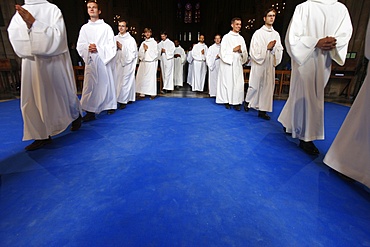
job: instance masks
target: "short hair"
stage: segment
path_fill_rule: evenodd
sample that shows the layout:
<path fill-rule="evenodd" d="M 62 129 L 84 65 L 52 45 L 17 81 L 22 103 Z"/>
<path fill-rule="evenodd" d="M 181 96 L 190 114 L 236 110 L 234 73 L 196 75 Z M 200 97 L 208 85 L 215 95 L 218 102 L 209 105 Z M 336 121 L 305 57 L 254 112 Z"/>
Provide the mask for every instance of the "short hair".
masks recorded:
<path fill-rule="evenodd" d="M 128 27 L 128 23 L 125 19 L 121 18 L 117 21 L 117 24 L 121 22 L 125 22 L 126 23 L 126 27 Z"/>
<path fill-rule="evenodd" d="M 148 32 L 152 33 L 152 29 L 150 28 L 144 28 L 144 33 Z"/>
<path fill-rule="evenodd" d="M 271 12 L 271 11 L 275 13 L 275 16 L 277 12 L 274 8 L 270 8 L 268 9 L 264 12 L 264 17 L 267 17 L 268 13 Z"/>
<path fill-rule="evenodd" d="M 236 17 L 231 20 L 231 24 L 232 24 L 236 21 L 241 21 L 241 18 L 237 17 Z"/>
<path fill-rule="evenodd" d="M 163 35 L 161 34 L 168 36 L 167 32 L 165 31 L 160 31 L 160 35 Z"/>
<path fill-rule="evenodd" d="M 221 35 L 217 33 L 217 34 L 214 35 L 214 37 L 215 39 L 217 35 L 218 36 L 221 38 L 223 37 Z"/>
<path fill-rule="evenodd" d="M 100 9 L 100 8 L 99 4 L 97 0 L 87 0 L 86 4 L 91 3 L 93 3 L 97 4 L 99 11 Z"/>

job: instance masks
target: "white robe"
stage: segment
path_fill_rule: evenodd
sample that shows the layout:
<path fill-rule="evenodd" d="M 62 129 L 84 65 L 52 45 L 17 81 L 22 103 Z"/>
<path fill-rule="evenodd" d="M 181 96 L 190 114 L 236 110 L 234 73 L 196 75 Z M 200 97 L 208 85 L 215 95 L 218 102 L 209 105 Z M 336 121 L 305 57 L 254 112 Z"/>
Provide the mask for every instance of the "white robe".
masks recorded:
<path fill-rule="evenodd" d="M 139 49 L 139 58 L 140 62 L 136 78 L 136 92 L 141 94 L 155 96 L 157 95 L 157 80 L 158 56 L 159 56 L 157 47 L 157 43 L 154 38 L 150 38 L 150 39 L 143 41 Z M 149 47 L 147 51 L 144 50 L 143 44 L 145 44 Z"/>
<path fill-rule="evenodd" d="M 114 39 L 122 44 L 122 50 L 117 50 L 116 61 L 116 69 L 115 73 L 116 75 L 115 79 L 116 87 L 117 102 L 121 103 L 126 104 L 131 101 L 135 101 L 135 92 L 136 94 L 135 85 L 135 73 L 138 54 L 137 45 L 135 40 L 128 32 L 123 35 L 118 34 Z"/>
<path fill-rule="evenodd" d="M 305 141 L 311 141 L 320 139 L 324 139 L 324 89 L 330 76 L 332 60 L 336 61 L 339 65 L 343 65 L 346 57 L 348 45 L 352 32 L 352 26 L 349 13 L 345 5 L 334 0 L 309 0 L 297 6 L 294 13 L 287 32 L 285 42 L 287 51 L 292 60 L 292 71 L 290 83 L 289 97 L 278 119 L 286 129 L 287 133 L 292 133 L 292 137 Z M 337 47 L 329 52 L 315 47 L 319 39 L 327 36 L 334 36 L 337 40 Z"/>
<path fill-rule="evenodd" d="M 168 90 L 174 90 L 174 83 L 173 79 L 174 75 L 174 56 L 175 46 L 173 42 L 167 38 L 164 42 L 163 39 L 158 45 L 158 54 L 160 54 L 159 58 L 160 62 L 162 76 L 163 84 L 163 89 Z M 162 48 L 166 50 L 165 53 L 161 53 Z"/>
<path fill-rule="evenodd" d="M 208 48 L 207 47 L 204 43 L 198 43 L 193 47 L 192 51 L 193 63 L 192 84 L 192 91 L 203 91 L 204 89 L 205 79 L 207 71 L 206 61 L 206 56 Z M 204 50 L 204 54 L 202 54 L 201 50 Z"/>
<path fill-rule="evenodd" d="M 242 65 L 247 62 L 248 58 L 248 53 L 244 39 L 240 34 L 231 31 L 224 36 L 221 42 L 220 55 L 221 60 L 220 65 L 219 74 L 217 82 L 217 88 L 216 103 L 220 104 L 224 104 L 228 103 L 232 105 L 239 105 L 243 103 L 244 97 L 244 80 L 243 69 Z M 233 49 L 240 44 L 241 46 L 242 53 L 234 52 L 233 53 Z"/>
<path fill-rule="evenodd" d="M 369 112 L 370 106 L 370 62 L 367 68 L 367 75 L 361 88 L 350 110 L 337 135 L 324 159 L 324 163 L 343 174 L 356 180 L 364 184 L 370 188 L 370 116 Z M 369 18 L 365 46 L 365 55 L 368 60 L 370 60 L 370 20 Z"/>
<path fill-rule="evenodd" d="M 17 12 L 13 17 L 8 27 L 9 39 L 13 47 L 16 54 L 22 59 L 21 94 L 21 107 L 24 124 L 23 140 L 35 140 L 46 139 L 50 136 L 57 135 L 66 129 L 71 122 L 77 118 L 81 112 L 80 104 L 76 94 L 76 88 L 73 71 L 67 41 L 67 36 L 63 18 L 61 11 L 55 5 L 51 4 L 44 0 L 39 0 L 27 1 L 23 7 L 31 13 L 36 20 L 29 31 L 26 24 Z"/>
<path fill-rule="evenodd" d="M 187 83 L 192 87 L 193 83 L 193 73 L 194 71 L 193 66 L 193 62 L 192 51 L 190 50 L 187 55 L 188 69 L 187 79 Z"/>
<path fill-rule="evenodd" d="M 183 70 L 184 64 L 186 61 L 186 55 L 184 49 L 180 46 L 179 46 L 175 48 L 174 55 L 179 54 L 180 56 L 181 57 L 174 58 L 174 86 L 181 86 L 182 88 L 184 79 L 183 76 Z"/>
<path fill-rule="evenodd" d="M 280 38 L 279 33 L 272 28 L 270 29 L 264 25 L 253 34 L 249 51 L 251 59 L 251 70 L 249 78 L 249 85 L 245 101 L 249 103 L 249 108 L 253 108 L 262 111 L 272 112 L 273 100 L 273 94 L 275 86 L 275 67 L 282 61 L 283 49 Z M 276 43 L 272 51 L 267 50 L 268 43 L 276 39 Z"/>
<path fill-rule="evenodd" d="M 206 61 L 209 71 L 208 79 L 209 85 L 209 93 L 210 97 L 215 97 L 217 93 L 217 82 L 219 70 L 220 62 L 219 56 L 220 50 L 220 44 L 212 44 L 214 45 L 210 46 L 207 52 Z"/>
<path fill-rule="evenodd" d="M 102 111 L 117 108 L 117 101 L 114 78 L 115 63 L 114 58 L 116 54 L 116 45 L 112 28 L 101 19 L 94 22 L 90 21 L 81 27 L 77 43 L 77 51 L 83 59 L 85 63 L 84 83 L 82 92 L 81 103 L 83 110 L 90 112 L 99 113 Z M 87 50 L 90 44 L 95 44 L 97 48 L 97 53 L 91 53 Z"/>

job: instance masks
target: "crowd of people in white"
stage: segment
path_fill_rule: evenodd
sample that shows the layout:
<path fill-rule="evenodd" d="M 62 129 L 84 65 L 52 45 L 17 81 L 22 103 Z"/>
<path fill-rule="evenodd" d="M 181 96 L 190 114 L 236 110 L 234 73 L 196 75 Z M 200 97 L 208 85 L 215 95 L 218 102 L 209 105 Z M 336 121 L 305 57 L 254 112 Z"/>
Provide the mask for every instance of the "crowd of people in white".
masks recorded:
<path fill-rule="evenodd" d="M 16 5 L 16 13 L 8 26 L 9 39 L 16 53 L 22 60 L 22 74 L 21 107 L 24 124 L 23 140 L 36 140 L 25 148 L 29 151 L 38 149 L 51 142 L 51 137 L 62 132 L 72 123 L 71 130 L 79 130 L 82 121 L 86 122 L 95 120 L 95 115 L 106 110 L 110 115 L 117 109 L 124 109 L 128 103 L 147 96 L 154 100 L 157 94 L 157 73 L 159 64 L 163 83 L 162 94 L 182 86 L 185 80 L 194 91 L 203 92 L 208 70 L 208 93 L 217 103 L 240 111 L 243 104 L 246 112 L 251 108 L 256 109 L 260 118 L 270 120 L 268 113 L 272 111 L 275 80 L 275 67 L 282 61 L 283 49 L 279 34 L 272 28 L 277 12 L 273 9 L 268 9 L 263 17 L 265 24 L 253 34 L 250 46 L 249 54 L 243 37 L 239 34 L 242 26 L 241 18 L 232 18 L 231 23 L 231 31 L 223 36 L 215 34 L 213 46 L 208 47 L 204 42 L 204 36 L 199 34 L 198 41 L 186 54 L 177 39 L 173 42 L 169 39 L 166 32 L 161 32 L 161 41 L 157 42 L 152 36 L 152 29 L 144 28 L 144 40 L 138 48 L 135 40 L 128 31 L 128 21 L 118 20 L 119 33 L 115 36 L 111 27 L 99 18 L 101 11 L 96 0 L 87 1 L 87 9 L 90 19 L 80 30 L 76 48 L 85 65 L 84 80 L 81 101 L 77 96 L 71 61 L 68 50 L 65 26 L 61 12 L 57 7 L 46 0 L 25 0 L 25 6 Z M 299 147 L 309 154 L 316 155 L 320 152 L 312 141 L 324 139 L 324 88 L 329 79 L 332 60 L 343 66 L 345 60 L 349 41 L 352 34 L 352 24 L 347 8 L 336 0 L 307 0 L 296 7 L 285 37 L 285 47 L 292 61 L 292 72 L 289 97 L 278 119 L 287 134 L 299 139 Z M 243 67 L 249 60 L 251 68 L 248 89 L 245 97 Z M 368 154 L 368 136 L 363 141 L 364 153 Z M 185 61 L 189 62 L 187 76 L 183 76 Z M 335 155 L 332 151 L 326 161 L 330 162 Z"/>

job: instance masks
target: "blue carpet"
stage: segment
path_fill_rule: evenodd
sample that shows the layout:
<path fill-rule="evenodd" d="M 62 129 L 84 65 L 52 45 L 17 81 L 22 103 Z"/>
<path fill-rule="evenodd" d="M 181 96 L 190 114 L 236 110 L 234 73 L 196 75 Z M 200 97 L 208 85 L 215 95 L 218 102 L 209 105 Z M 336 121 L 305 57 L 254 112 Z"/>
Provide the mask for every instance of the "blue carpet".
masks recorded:
<path fill-rule="evenodd" d="M 31 142 L 22 142 L 22 121 L 18 100 L 0 103 L 0 246 L 370 246 L 370 192 L 359 184 L 344 180 L 321 162 L 348 111 L 348 107 L 325 103 L 326 140 L 315 142 L 322 154 L 317 157 L 307 155 L 297 147 L 298 141 L 284 134 L 281 126 L 276 120 L 285 102 L 275 101 L 271 121 L 265 121 L 257 117 L 257 112 L 253 110 L 247 113 L 228 110 L 214 103 L 214 99 L 158 98 L 152 101 L 147 99 L 130 104 L 127 108 L 112 115 L 101 113 L 96 121 L 85 123 L 78 132 L 66 131 L 53 139 L 53 143 L 40 150 L 28 153 L 22 149 Z"/>

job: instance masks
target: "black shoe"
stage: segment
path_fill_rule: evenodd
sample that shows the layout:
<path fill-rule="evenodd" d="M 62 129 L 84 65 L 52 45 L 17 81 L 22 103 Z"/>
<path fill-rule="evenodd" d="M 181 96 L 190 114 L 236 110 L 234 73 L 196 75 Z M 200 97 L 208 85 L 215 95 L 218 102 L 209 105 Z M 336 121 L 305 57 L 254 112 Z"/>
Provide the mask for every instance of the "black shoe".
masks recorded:
<path fill-rule="evenodd" d="M 304 150 L 307 154 L 314 155 L 318 155 L 320 152 L 319 151 L 312 141 L 304 142 L 306 141 L 300 140 L 300 142 L 299 147 Z"/>
<path fill-rule="evenodd" d="M 51 143 L 52 141 L 51 136 L 50 138 L 50 135 L 48 139 L 36 140 L 31 144 L 25 147 L 25 150 L 29 151 L 33 151 L 38 149 L 46 145 Z"/>
<path fill-rule="evenodd" d="M 121 110 L 126 108 L 127 104 L 119 103 L 119 109 Z"/>
<path fill-rule="evenodd" d="M 270 116 L 264 111 L 259 111 L 258 116 L 259 117 L 266 120 L 270 120 Z"/>
<path fill-rule="evenodd" d="M 89 112 L 85 112 L 87 113 L 83 118 L 82 116 L 82 121 L 85 122 L 92 121 L 96 119 L 95 117 L 95 113 Z"/>
<path fill-rule="evenodd" d="M 115 113 L 115 109 L 111 109 L 107 111 L 107 114 L 110 115 Z"/>
<path fill-rule="evenodd" d="M 244 104 L 244 108 L 245 112 L 248 112 L 249 111 L 249 107 L 247 106 L 249 106 L 249 102 L 246 102 L 245 100 Z"/>
<path fill-rule="evenodd" d="M 231 108 L 228 102 L 227 104 L 226 102 L 225 107 L 226 109 L 230 109 Z"/>
<path fill-rule="evenodd" d="M 73 121 L 71 127 L 71 131 L 77 131 L 81 126 L 82 121 L 82 117 L 80 114 L 79 117 Z"/>
<path fill-rule="evenodd" d="M 150 96 L 150 100 L 154 100 L 156 96 Z"/>
<path fill-rule="evenodd" d="M 167 91 L 164 89 L 160 92 L 163 94 L 166 94 Z"/>
<path fill-rule="evenodd" d="M 240 111 L 241 109 L 241 105 L 234 105 L 233 107 L 235 110 Z"/>
<path fill-rule="evenodd" d="M 283 126 L 283 130 L 286 135 L 290 135 L 291 137 L 292 134 L 288 132 L 286 132 L 286 128 L 284 127 Z"/>

